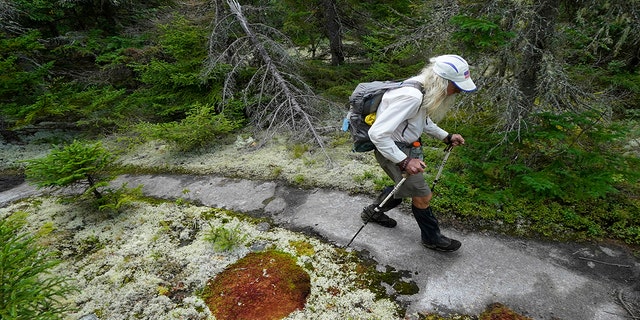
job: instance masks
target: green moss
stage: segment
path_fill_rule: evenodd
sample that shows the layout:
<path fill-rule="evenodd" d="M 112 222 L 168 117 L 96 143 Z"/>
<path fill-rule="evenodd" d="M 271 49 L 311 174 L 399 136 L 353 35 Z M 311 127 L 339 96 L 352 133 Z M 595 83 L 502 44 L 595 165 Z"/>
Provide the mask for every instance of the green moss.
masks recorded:
<path fill-rule="evenodd" d="M 422 315 L 420 319 L 423 320 L 477 320 L 477 317 L 470 316 L 466 315 L 450 315 L 446 317 L 441 316 L 436 314 L 424 314 L 426 315 Z"/>
<path fill-rule="evenodd" d="M 393 287 L 397 294 L 404 295 L 411 295 L 415 294 L 419 292 L 419 288 L 415 282 L 410 280 L 404 280 L 410 277 L 410 271 L 399 271 L 394 268 L 388 265 L 385 272 L 380 272 L 377 277 L 383 282 L 388 284 Z"/>
<path fill-rule="evenodd" d="M 297 255 L 302 256 L 312 256 L 315 252 L 313 245 L 306 241 L 296 241 L 290 240 L 289 243 L 296 251 Z"/>
<path fill-rule="evenodd" d="M 169 288 L 168 288 L 164 286 L 158 285 L 157 288 L 158 295 L 163 295 L 167 296 L 170 291 Z"/>
<path fill-rule="evenodd" d="M 383 299 L 387 298 L 391 300 L 395 300 L 394 296 L 401 295 L 412 295 L 419 292 L 419 288 L 414 281 L 406 280 L 410 277 L 411 273 L 407 271 L 398 271 L 392 267 L 387 266 L 384 272 L 378 271 L 376 267 L 378 262 L 360 252 L 348 252 L 341 249 L 336 250 L 340 255 L 334 259 L 338 261 L 343 260 L 355 264 L 355 272 L 358 277 L 354 280 L 358 287 L 369 290 L 375 295 L 377 299 Z M 389 295 L 386 288 L 382 284 L 389 284 L 395 291 L 394 295 Z M 407 311 L 399 304 L 397 313 L 402 317 Z"/>
<path fill-rule="evenodd" d="M 305 181 L 305 176 L 301 174 L 298 174 L 294 176 L 293 181 L 294 183 L 299 184 L 303 184 Z"/>
<path fill-rule="evenodd" d="M 75 248 L 77 253 L 77 257 L 80 258 L 84 256 L 98 251 L 104 248 L 105 244 L 101 242 L 98 236 L 94 235 L 91 235 L 83 239 L 82 239 L 75 244 Z"/>
<path fill-rule="evenodd" d="M 377 175 L 374 172 L 367 170 L 360 175 L 354 175 L 353 178 L 354 181 L 359 183 L 370 180 L 374 179 Z"/>
<path fill-rule="evenodd" d="M 399 280 L 401 281 L 398 281 L 393 284 L 393 288 L 398 294 L 405 295 L 411 295 L 416 294 L 419 292 L 419 288 L 415 282 L 413 281 L 405 281 Z"/>
<path fill-rule="evenodd" d="M 175 174 L 198 174 L 193 170 L 176 166 L 171 166 L 171 167 L 166 164 L 162 166 L 149 166 L 128 164 L 126 165 L 114 165 L 112 169 L 112 173 L 116 175 L 125 175 L 123 174 L 139 175 L 150 174 L 148 175 L 159 174 L 168 174 L 166 175 Z"/>
<path fill-rule="evenodd" d="M 351 136 L 349 132 L 345 132 L 339 131 L 340 132 L 330 133 L 329 135 L 331 139 L 329 140 L 328 145 L 330 147 L 335 148 L 344 146 L 348 146 L 350 149 L 352 146 L 352 140 Z"/>
<path fill-rule="evenodd" d="M 270 222 L 269 218 L 256 218 L 248 215 L 244 213 L 234 211 L 221 208 L 210 208 L 209 210 L 205 211 L 200 214 L 200 219 L 207 221 L 215 219 L 221 219 L 222 223 L 229 223 L 230 219 L 235 218 L 240 221 L 256 225 L 263 222 Z"/>
<path fill-rule="evenodd" d="M 96 317 L 100 319 L 104 316 L 105 316 L 104 311 L 101 309 L 95 309 L 93 312 L 94 315 L 96 315 Z"/>
<path fill-rule="evenodd" d="M 420 315 L 420 320 L 532 320 L 531 318 L 520 315 L 504 305 L 500 303 L 491 303 L 478 317 L 475 316 L 454 314 L 444 316 L 436 314 L 424 314 Z"/>
<path fill-rule="evenodd" d="M 280 166 L 273 165 L 269 165 L 270 171 L 270 175 L 269 173 L 270 178 L 275 179 L 276 179 L 281 176 L 282 172 L 283 172 L 283 168 Z"/>

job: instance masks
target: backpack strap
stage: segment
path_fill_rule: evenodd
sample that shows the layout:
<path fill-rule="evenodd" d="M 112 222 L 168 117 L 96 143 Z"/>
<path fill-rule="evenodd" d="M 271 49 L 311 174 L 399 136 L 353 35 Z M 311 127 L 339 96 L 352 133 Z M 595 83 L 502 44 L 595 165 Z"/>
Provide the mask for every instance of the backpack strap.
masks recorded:
<path fill-rule="evenodd" d="M 422 93 L 424 94 L 424 91 L 423 84 L 417 81 L 413 80 L 407 80 L 409 81 L 405 81 L 401 82 L 400 87 L 413 87 L 417 89 Z"/>

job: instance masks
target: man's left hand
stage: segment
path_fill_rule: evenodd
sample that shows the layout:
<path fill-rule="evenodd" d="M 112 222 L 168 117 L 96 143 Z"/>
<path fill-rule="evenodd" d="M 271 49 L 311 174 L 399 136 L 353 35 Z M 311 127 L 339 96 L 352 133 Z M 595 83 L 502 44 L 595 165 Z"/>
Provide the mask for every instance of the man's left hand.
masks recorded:
<path fill-rule="evenodd" d="M 456 133 L 453 134 L 449 136 L 451 137 L 446 137 L 449 138 L 444 140 L 446 144 L 449 144 L 453 146 L 460 146 L 464 144 L 464 138 L 460 135 Z M 448 141 L 446 141 L 446 140 L 450 140 Z"/>
<path fill-rule="evenodd" d="M 450 144 L 452 144 L 454 146 L 464 145 L 465 143 L 465 141 L 463 137 L 459 134 L 453 134 L 450 139 Z"/>

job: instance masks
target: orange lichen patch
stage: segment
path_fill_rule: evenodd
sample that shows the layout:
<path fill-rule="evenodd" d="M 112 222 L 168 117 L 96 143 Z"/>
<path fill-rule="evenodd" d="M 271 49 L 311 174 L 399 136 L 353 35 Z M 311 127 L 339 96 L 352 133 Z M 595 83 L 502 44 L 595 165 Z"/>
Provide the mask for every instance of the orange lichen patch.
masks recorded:
<path fill-rule="evenodd" d="M 268 251 L 251 253 L 229 266 L 214 279 L 209 281 L 205 299 L 209 308 L 218 320 L 239 320 L 243 319 L 262 320 L 269 320 L 282 319 L 294 311 L 303 308 L 310 291 L 310 278 L 307 272 L 297 265 L 293 257 L 285 253 L 272 250 Z"/>
<path fill-rule="evenodd" d="M 494 303 L 489 305 L 487 309 L 480 315 L 479 320 L 532 320 L 531 318 L 520 315 L 516 313 L 507 307 L 499 303 Z"/>

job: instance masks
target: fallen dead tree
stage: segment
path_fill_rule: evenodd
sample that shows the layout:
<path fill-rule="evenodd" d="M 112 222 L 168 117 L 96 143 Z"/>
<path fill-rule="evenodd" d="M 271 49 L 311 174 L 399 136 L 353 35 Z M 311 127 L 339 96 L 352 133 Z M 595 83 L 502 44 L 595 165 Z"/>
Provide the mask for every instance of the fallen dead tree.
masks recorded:
<path fill-rule="evenodd" d="M 323 140 L 317 129 L 319 110 L 323 103 L 325 107 L 330 104 L 314 94 L 311 88 L 293 71 L 298 69 L 287 48 L 282 44 L 288 41 L 284 35 L 273 29 L 263 25 L 253 28 L 243 13 L 242 8 L 236 0 L 226 0 L 231 15 L 216 14 L 217 20 L 210 38 L 210 51 L 207 72 L 211 72 L 220 64 L 227 64 L 231 66 L 231 71 L 227 73 L 222 97 L 226 100 L 242 95 L 253 128 L 266 131 L 268 137 L 283 129 L 293 133 L 298 138 L 309 137 L 315 141 L 330 162 L 330 159 L 326 152 Z M 240 88 L 237 84 L 238 72 L 249 66 L 257 69 L 249 81 Z M 216 7 L 219 13 L 222 9 L 218 2 Z M 241 31 L 244 35 L 239 37 L 235 32 Z M 242 29 L 234 29 L 238 24 Z M 267 30 L 262 33 L 255 30 Z"/>

